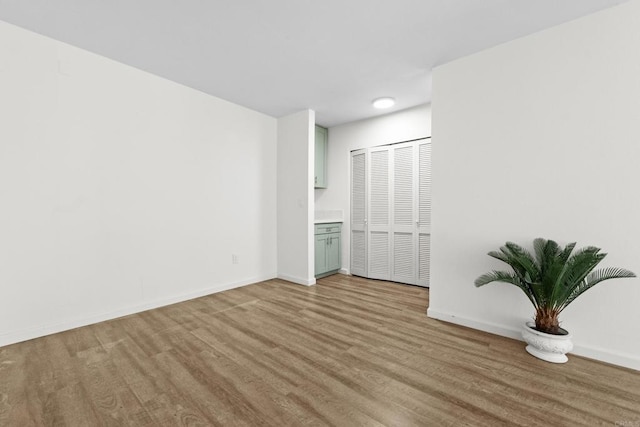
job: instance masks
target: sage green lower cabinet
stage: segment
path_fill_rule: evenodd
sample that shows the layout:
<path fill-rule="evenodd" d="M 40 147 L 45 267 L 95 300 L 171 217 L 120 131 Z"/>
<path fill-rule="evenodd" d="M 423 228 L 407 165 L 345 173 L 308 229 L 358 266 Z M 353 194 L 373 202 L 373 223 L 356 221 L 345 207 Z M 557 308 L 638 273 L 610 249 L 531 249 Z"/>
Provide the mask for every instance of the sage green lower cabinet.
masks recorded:
<path fill-rule="evenodd" d="M 341 267 L 341 223 L 329 223 L 325 224 L 315 224 L 315 277 L 317 278 L 326 276 L 337 273 Z"/>

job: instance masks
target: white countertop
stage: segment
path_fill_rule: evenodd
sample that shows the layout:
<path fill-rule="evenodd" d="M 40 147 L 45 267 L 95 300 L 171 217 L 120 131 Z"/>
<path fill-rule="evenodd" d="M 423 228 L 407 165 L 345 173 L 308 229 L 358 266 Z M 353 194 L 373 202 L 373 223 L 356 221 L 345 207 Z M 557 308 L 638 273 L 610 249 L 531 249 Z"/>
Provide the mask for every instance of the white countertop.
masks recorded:
<path fill-rule="evenodd" d="M 315 224 L 334 223 L 341 223 L 343 222 L 342 218 L 325 218 L 321 219 L 315 219 L 314 222 Z"/>

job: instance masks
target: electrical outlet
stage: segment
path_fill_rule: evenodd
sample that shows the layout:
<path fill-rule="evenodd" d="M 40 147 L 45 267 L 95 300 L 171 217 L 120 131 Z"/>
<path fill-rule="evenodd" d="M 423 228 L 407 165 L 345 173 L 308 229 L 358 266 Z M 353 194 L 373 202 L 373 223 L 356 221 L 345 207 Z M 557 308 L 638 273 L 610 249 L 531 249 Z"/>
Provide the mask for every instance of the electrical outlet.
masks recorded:
<path fill-rule="evenodd" d="M 234 254 L 232 254 L 232 262 L 233 264 L 237 264 L 239 263 L 239 259 L 238 255 Z"/>

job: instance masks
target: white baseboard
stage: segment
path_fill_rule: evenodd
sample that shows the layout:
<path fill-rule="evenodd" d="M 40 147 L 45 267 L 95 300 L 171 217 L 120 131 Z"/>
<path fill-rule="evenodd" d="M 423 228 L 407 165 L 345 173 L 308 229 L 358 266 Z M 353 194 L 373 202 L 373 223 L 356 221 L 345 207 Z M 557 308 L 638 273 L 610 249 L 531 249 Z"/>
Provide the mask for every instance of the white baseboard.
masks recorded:
<path fill-rule="evenodd" d="M 350 275 L 349 270 L 345 268 L 341 268 L 339 271 L 339 274 L 348 275 Z"/>
<path fill-rule="evenodd" d="M 278 273 L 277 278 L 288 281 L 293 283 L 302 285 L 307 286 L 311 286 L 316 284 L 316 280 L 315 278 L 309 279 L 301 278 L 284 274 L 279 274 Z"/>
<path fill-rule="evenodd" d="M 591 346 L 585 346 L 574 343 L 574 348 L 571 353 L 588 358 L 593 359 L 628 368 L 640 371 L 640 358 L 637 356 L 621 353 L 614 353 L 608 350 Z"/>
<path fill-rule="evenodd" d="M 220 284 L 194 292 L 158 299 L 140 304 L 133 305 L 109 312 L 94 314 L 81 318 L 48 325 L 21 330 L 0 335 L 0 347 L 69 330 L 149 310 L 181 302 L 252 284 L 272 279 L 276 277 L 275 273 L 272 274 L 254 277 L 235 282 Z"/>
<path fill-rule="evenodd" d="M 519 328 L 513 328 L 505 327 L 502 325 L 479 321 L 465 317 L 450 313 L 438 311 L 428 307 L 427 312 L 427 316 L 432 318 L 482 331 L 523 341 L 520 330 Z"/>
<path fill-rule="evenodd" d="M 521 334 L 520 328 L 513 328 L 469 318 L 451 313 L 438 311 L 428 307 L 427 312 L 428 317 L 455 324 L 510 338 L 523 341 Z M 628 368 L 638 370 L 640 370 L 640 357 L 634 355 L 612 352 L 608 350 L 591 346 L 586 346 L 574 343 L 574 350 L 569 354 L 573 354 Z"/>

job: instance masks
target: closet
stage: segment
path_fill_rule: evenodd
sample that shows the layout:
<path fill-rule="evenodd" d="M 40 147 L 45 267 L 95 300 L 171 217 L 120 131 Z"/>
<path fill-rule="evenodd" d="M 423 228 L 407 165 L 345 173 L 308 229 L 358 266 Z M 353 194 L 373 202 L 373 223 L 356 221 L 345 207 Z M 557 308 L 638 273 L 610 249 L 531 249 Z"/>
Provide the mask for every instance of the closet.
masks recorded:
<path fill-rule="evenodd" d="M 351 274 L 359 276 L 429 287 L 431 205 L 431 141 L 427 138 L 418 140 L 352 151 L 351 156 L 351 211 L 350 226 L 351 254 L 350 258 Z"/>

